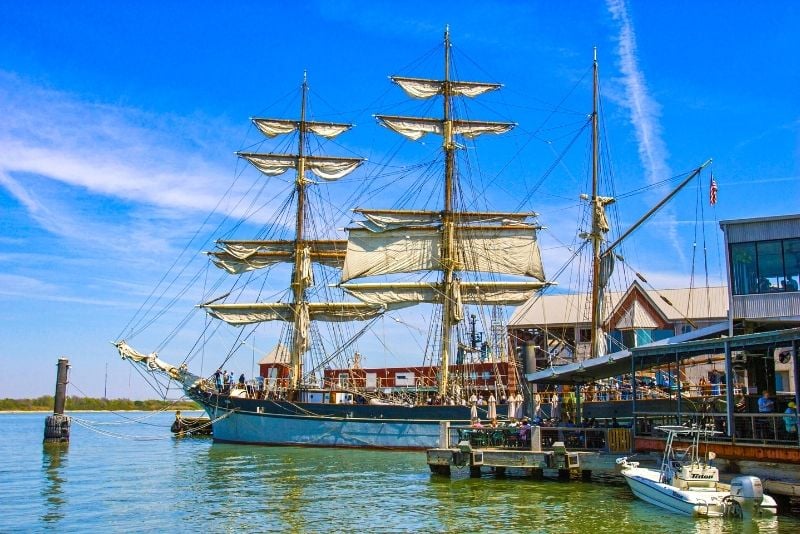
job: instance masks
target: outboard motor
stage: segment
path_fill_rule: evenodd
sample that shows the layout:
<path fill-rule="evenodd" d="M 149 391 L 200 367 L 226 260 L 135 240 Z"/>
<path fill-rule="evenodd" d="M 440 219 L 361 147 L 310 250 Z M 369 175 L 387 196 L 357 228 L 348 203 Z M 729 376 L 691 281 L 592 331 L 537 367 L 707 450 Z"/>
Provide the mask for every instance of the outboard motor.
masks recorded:
<path fill-rule="evenodd" d="M 731 481 L 730 492 L 732 499 L 732 508 L 731 515 L 744 517 L 746 518 L 760 515 L 761 509 L 761 505 L 764 499 L 763 487 L 760 478 L 753 476 L 738 476 Z"/>

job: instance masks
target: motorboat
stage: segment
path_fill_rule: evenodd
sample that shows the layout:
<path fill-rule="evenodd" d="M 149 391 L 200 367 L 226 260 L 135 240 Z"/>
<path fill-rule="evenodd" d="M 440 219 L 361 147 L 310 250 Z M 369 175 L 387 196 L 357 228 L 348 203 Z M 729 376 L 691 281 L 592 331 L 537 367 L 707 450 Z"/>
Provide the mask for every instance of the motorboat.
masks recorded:
<path fill-rule="evenodd" d="M 776 515 L 777 505 L 774 499 L 764 493 L 761 480 L 754 476 L 738 476 L 728 484 L 720 483 L 718 469 L 711 464 L 715 456 L 705 446 L 706 452 L 701 456 L 699 450 L 701 437 L 706 439 L 719 432 L 707 429 L 678 426 L 661 426 L 656 428 L 666 433 L 667 438 L 660 469 L 641 467 L 639 462 L 630 461 L 628 457 L 619 458 L 616 462 L 634 495 L 647 502 L 673 512 L 691 516 L 751 518 Z M 682 449 L 675 446 L 676 437 L 679 442 L 690 442 L 688 448 Z"/>

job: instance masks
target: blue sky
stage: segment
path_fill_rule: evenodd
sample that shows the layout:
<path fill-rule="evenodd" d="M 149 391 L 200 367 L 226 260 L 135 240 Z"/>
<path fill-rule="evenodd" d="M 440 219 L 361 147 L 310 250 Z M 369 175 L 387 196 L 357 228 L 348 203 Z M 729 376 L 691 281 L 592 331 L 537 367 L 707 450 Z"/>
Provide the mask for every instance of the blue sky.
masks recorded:
<path fill-rule="evenodd" d="M 205 249 L 222 214 L 242 209 L 218 201 L 231 186 L 240 193 L 243 166 L 232 154 L 257 140 L 248 119 L 259 114 L 294 117 L 297 108 L 286 105 L 307 69 L 317 118 L 353 122 L 359 126 L 336 141 L 340 155 L 362 154 L 373 164 L 386 161 L 397 140 L 377 126 L 370 116 L 404 100 L 387 75 L 440 76 L 440 56 L 427 54 L 439 47 L 445 25 L 450 24 L 460 75 L 466 79 L 503 82 L 506 87 L 474 115 L 519 122 L 505 148 L 490 138 L 481 168 L 502 178 L 489 197 L 523 189 L 540 180 L 567 142 L 567 135 L 591 108 L 589 78 L 593 46 L 598 46 L 607 157 L 604 168 L 621 194 L 690 170 L 712 157 L 720 202 L 699 212 L 698 198 L 707 194 L 708 174 L 677 197 L 667 210 L 625 245 L 626 259 L 656 287 L 688 287 L 694 235 L 705 236 L 711 282 L 721 277 L 719 220 L 796 213 L 800 189 L 800 62 L 796 50 L 800 8 L 796 2 L 609 2 L 466 2 L 457 9 L 445 2 L 191 2 L 0 2 L 0 260 L 0 345 L 1 397 L 29 397 L 53 392 L 56 357 L 67 355 L 73 364 L 72 394 L 102 395 L 107 367 L 109 397 L 149 397 L 153 394 L 108 343 L 127 330 L 128 322 L 177 256 Z M 540 212 L 546 272 L 554 272 L 568 253 L 559 244 L 574 239 L 578 193 L 585 191 L 585 145 L 583 139 L 524 207 Z M 665 190 L 620 198 L 615 212 L 622 227 L 637 219 Z M 199 299 L 191 294 L 181 296 L 183 306 L 141 339 L 142 350 L 149 351 Z M 405 162 L 415 161 L 414 145 L 402 153 Z M 233 366 L 250 373 L 250 356 Z M 183 341 L 190 344 L 197 332 L 187 332 Z"/>

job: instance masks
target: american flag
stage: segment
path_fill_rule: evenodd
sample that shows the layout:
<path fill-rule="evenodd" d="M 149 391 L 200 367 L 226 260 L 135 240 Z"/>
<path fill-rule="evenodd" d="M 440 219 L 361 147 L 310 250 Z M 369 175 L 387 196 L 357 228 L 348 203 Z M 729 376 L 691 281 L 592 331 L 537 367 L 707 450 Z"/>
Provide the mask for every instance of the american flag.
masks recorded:
<path fill-rule="evenodd" d="M 710 182 L 709 199 L 710 205 L 714 206 L 717 202 L 717 193 L 718 189 L 717 184 L 712 173 Z"/>

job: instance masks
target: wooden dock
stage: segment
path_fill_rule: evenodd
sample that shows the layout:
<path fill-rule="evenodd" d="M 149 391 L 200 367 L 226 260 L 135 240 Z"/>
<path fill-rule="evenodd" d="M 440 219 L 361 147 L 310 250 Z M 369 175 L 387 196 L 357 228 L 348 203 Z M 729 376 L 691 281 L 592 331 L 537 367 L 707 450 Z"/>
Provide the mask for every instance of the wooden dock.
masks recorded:
<path fill-rule="evenodd" d="M 541 444 L 541 429 L 535 426 L 531 427 L 530 439 L 523 442 L 515 440 L 511 445 L 504 440 L 500 443 L 493 436 L 502 436 L 502 429 L 458 429 L 455 440 L 449 422 L 443 422 L 440 431 L 440 443 L 446 443 L 447 447 L 427 450 L 427 464 L 434 474 L 450 475 L 453 469 L 468 468 L 471 476 L 480 476 L 485 468 L 502 477 L 510 467 L 532 478 L 556 477 L 563 480 L 580 477 L 586 480 L 592 476 L 592 470 L 586 466 L 600 466 L 596 458 L 584 464 L 582 458 L 597 457 L 598 453 L 582 451 L 568 452 L 563 442 L 555 442 L 549 450 L 543 450 Z"/>

